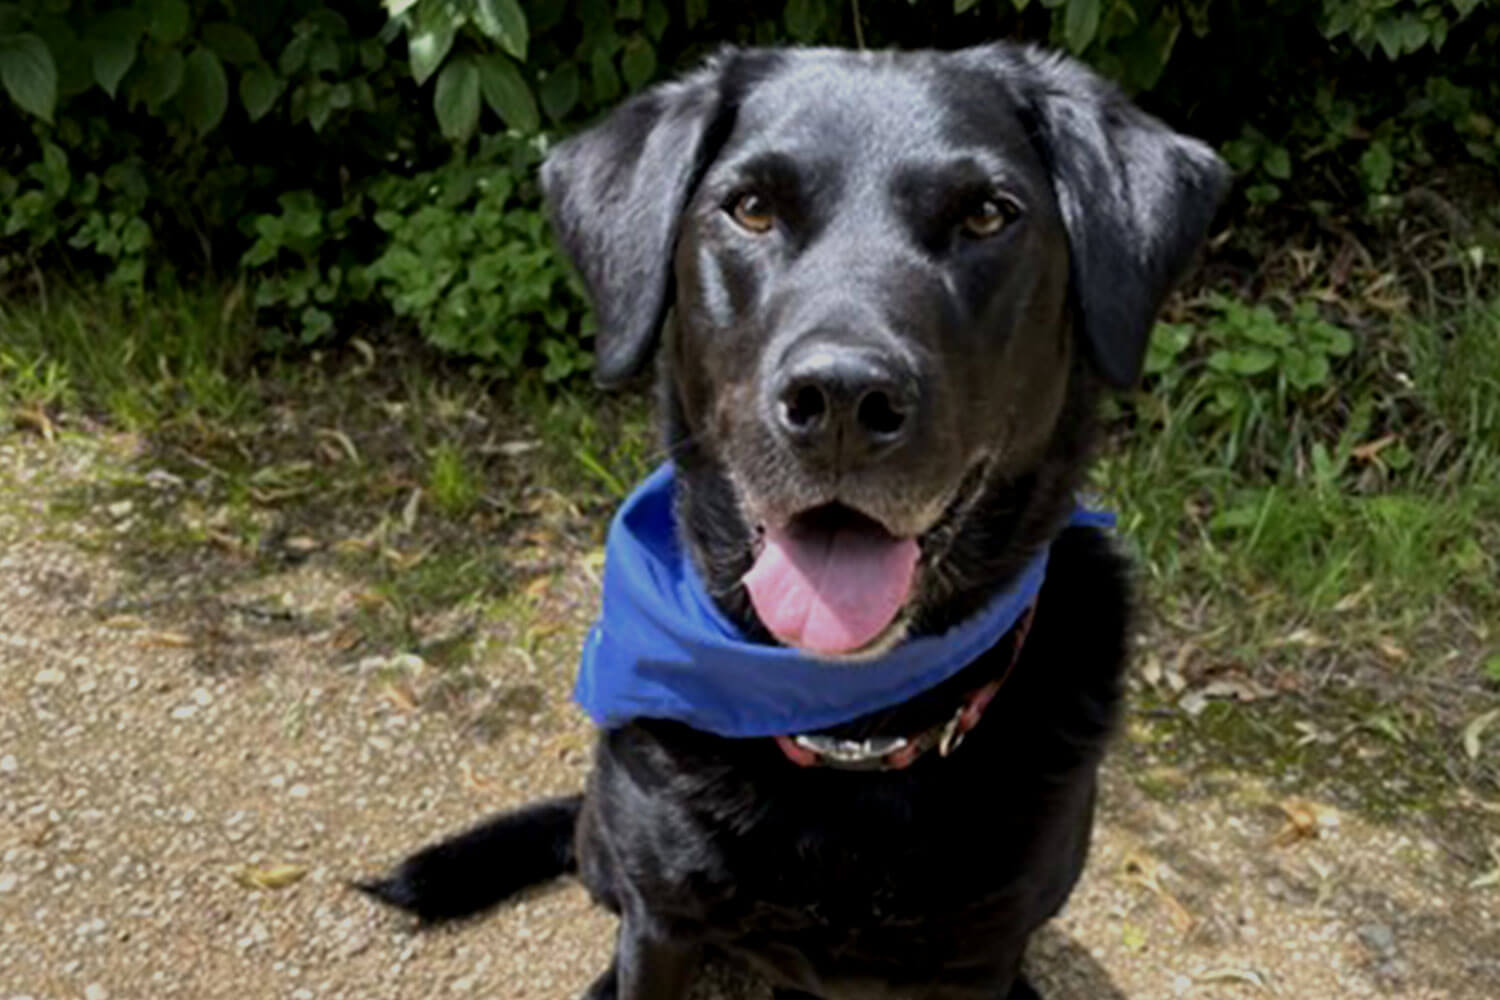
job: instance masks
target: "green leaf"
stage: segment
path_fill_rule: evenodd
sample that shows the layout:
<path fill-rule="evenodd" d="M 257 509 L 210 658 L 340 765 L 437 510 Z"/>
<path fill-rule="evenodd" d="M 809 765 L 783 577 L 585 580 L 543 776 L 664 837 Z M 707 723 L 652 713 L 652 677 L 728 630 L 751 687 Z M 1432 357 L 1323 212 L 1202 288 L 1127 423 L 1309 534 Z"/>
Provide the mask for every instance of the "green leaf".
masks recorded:
<path fill-rule="evenodd" d="M 286 85 L 268 66 L 261 64 L 248 69 L 241 75 L 239 90 L 241 101 L 251 121 L 257 121 L 269 111 Z"/>
<path fill-rule="evenodd" d="M 333 320 L 331 315 L 324 310 L 312 306 L 308 306 L 302 310 L 300 317 L 302 326 L 302 340 L 304 344 L 312 343 L 326 335 L 333 328 Z"/>
<path fill-rule="evenodd" d="M 659 42 L 665 33 L 671 22 L 671 15 L 663 0 L 650 0 L 645 13 L 644 24 L 647 34 L 653 39 Z"/>
<path fill-rule="evenodd" d="M 56 13 L 46 13 L 34 19 L 32 29 L 41 39 L 53 57 L 57 76 L 59 101 L 88 90 L 93 84 L 90 54 L 66 18 Z M 47 9 L 51 10 L 54 4 L 47 4 Z"/>
<path fill-rule="evenodd" d="M 434 96 L 434 108 L 441 131 L 450 140 L 461 142 L 469 140 L 477 126 L 480 107 L 480 70 L 469 57 L 461 57 L 446 65 L 438 75 Z"/>
<path fill-rule="evenodd" d="M 228 105 L 228 82 L 220 58 L 206 48 L 197 48 L 185 59 L 184 72 L 183 109 L 187 122 L 203 137 L 222 120 Z"/>
<path fill-rule="evenodd" d="M 1281 367 L 1290 385 L 1301 392 L 1326 382 L 1330 372 L 1330 367 L 1326 357 L 1320 354 L 1311 354 L 1301 351 L 1290 351 L 1285 356 Z"/>
<path fill-rule="evenodd" d="M 1281 193 L 1277 185 L 1266 183 L 1250 186 L 1245 192 L 1248 201 L 1255 205 L 1263 205 L 1272 203 L 1280 199 Z"/>
<path fill-rule="evenodd" d="M 1097 35 L 1100 20 L 1101 8 L 1100 0 L 1068 0 L 1064 21 L 1064 37 L 1068 47 L 1073 53 L 1082 53 Z"/>
<path fill-rule="evenodd" d="M 184 73 L 184 59 L 179 51 L 171 48 L 148 59 L 146 69 L 139 82 L 139 91 L 152 111 L 172 98 L 180 89 Z"/>
<path fill-rule="evenodd" d="M 191 16 L 189 7 L 185 0 L 150 0 L 146 3 L 147 13 L 147 30 L 154 39 L 168 45 L 177 43 L 186 36 Z"/>
<path fill-rule="evenodd" d="M 1267 174 L 1271 177 L 1278 180 L 1286 180 L 1291 177 L 1292 169 L 1289 153 L 1285 147 L 1277 146 L 1269 150 L 1263 159 L 1262 164 Z"/>
<path fill-rule="evenodd" d="M 978 4 L 978 0 L 954 0 L 954 5 L 953 9 L 955 14 L 962 14 L 973 8 Z"/>
<path fill-rule="evenodd" d="M 17 106 L 49 123 L 53 121 L 53 112 L 57 101 L 58 85 L 56 66 L 44 42 L 36 35 L 27 33 L 0 39 L 0 83 Z"/>
<path fill-rule="evenodd" d="M 784 20 L 789 34 L 796 40 L 802 42 L 812 41 L 821 27 L 826 13 L 822 0 L 787 0 L 784 11 Z"/>
<path fill-rule="evenodd" d="M 529 40 L 527 19 L 517 0 L 477 0 L 474 13 L 475 21 L 486 35 L 500 43 L 503 49 L 518 60 L 525 61 Z"/>
<path fill-rule="evenodd" d="M 600 48 L 594 51 L 591 61 L 591 74 L 595 101 L 608 102 L 615 100 L 620 95 L 620 82 L 612 60 L 607 50 Z"/>
<path fill-rule="evenodd" d="M 708 9 L 708 0 L 684 0 L 684 16 L 687 27 L 692 28 L 707 17 Z"/>
<path fill-rule="evenodd" d="M 291 40 L 283 50 L 278 61 L 278 68 L 283 76 L 291 76 L 299 71 L 305 65 L 313 40 L 313 36 L 308 34 L 299 34 Z"/>
<path fill-rule="evenodd" d="M 1221 350 L 1213 352 L 1208 359 L 1208 366 L 1215 371 L 1246 376 L 1259 374 L 1269 370 L 1276 364 L 1277 356 L 1273 351 L 1263 348 L 1251 347 L 1231 351 Z"/>
<path fill-rule="evenodd" d="M 446 27 L 425 29 L 409 37 L 408 52 L 413 76 L 418 85 L 422 85 L 438 68 L 451 50 L 455 35 L 454 27 Z"/>
<path fill-rule="evenodd" d="M 91 53 L 94 80 L 111 98 L 115 97 L 119 83 L 136 60 L 137 40 L 127 36 L 117 35 L 112 37 L 100 37 L 91 39 L 87 42 Z"/>
<path fill-rule="evenodd" d="M 636 91 L 652 79 L 657 67 L 656 53 L 648 40 L 636 35 L 626 43 L 621 64 L 622 71 L 629 88 Z"/>
<path fill-rule="evenodd" d="M 1399 22 L 1392 19 L 1385 19 L 1376 23 L 1374 27 L 1374 35 L 1388 58 L 1393 61 L 1401 54 L 1402 36 Z"/>
<path fill-rule="evenodd" d="M 308 52 L 307 63 L 308 70 L 315 74 L 319 74 L 327 72 L 337 72 L 339 67 L 339 48 L 337 43 L 331 38 L 324 36 L 317 36 Z"/>
<path fill-rule="evenodd" d="M 513 61 L 501 53 L 492 53 L 479 63 L 480 86 L 486 103 L 511 128 L 526 134 L 536 133 L 540 126 L 540 119 L 536 103 L 529 87 Z"/>
<path fill-rule="evenodd" d="M 539 86 L 540 104 L 549 117 L 556 121 L 564 119 L 575 107 L 579 98 L 580 80 L 577 65 L 570 62 L 555 68 Z"/>
<path fill-rule="evenodd" d="M 239 26 L 225 22 L 216 22 L 203 25 L 201 30 L 202 42 L 225 63 L 237 66 L 259 63 L 261 58 L 257 43 L 251 34 Z"/>
<path fill-rule="evenodd" d="M 1368 193 L 1383 193 L 1388 189 L 1395 167 L 1395 163 L 1388 144 L 1382 140 L 1375 140 L 1360 157 L 1359 166 Z"/>

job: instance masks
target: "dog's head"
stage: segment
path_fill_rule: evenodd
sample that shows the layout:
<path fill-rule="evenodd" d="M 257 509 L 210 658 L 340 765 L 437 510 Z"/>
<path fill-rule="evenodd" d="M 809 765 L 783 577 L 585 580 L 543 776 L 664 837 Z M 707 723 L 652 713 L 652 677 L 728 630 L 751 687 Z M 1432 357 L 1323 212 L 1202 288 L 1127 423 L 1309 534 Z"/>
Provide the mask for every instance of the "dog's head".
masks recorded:
<path fill-rule="evenodd" d="M 957 52 L 724 51 L 694 74 L 637 96 L 550 155 L 542 174 L 560 241 L 580 269 L 598 314 L 597 379 L 606 386 L 627 380 L 645 365 L 666 326 L 662 387 L 668 442 L 684 484 L 679 502 L 689 541 L 716 597 L 748 626 L 825 656 L 856 656 L 880 650 L 910 631 L 943 628 L 993 594 L 1057 529 L 1083 474 L 1097 386 L 1134 383 L 1159 304 L 1204 237 L 1228 176 L 1209 148 L 1170 130 L 1073 61 L 1004 44 Z"/>

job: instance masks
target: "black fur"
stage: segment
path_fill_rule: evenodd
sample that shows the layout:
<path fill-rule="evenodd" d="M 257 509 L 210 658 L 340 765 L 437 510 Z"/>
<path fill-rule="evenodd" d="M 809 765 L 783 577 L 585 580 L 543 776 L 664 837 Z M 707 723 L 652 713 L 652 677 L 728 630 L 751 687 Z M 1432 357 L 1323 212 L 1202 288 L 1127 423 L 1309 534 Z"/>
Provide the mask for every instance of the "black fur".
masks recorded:
<path fill-rule="evenodd" d="M 573 838 L 583 796 L 578 795 L 533 804 L 515 812 L 502 814 L 412 855 L 387 877 L 356 883 L 356 887 L 382 901 L 416 914 L 425 924 L 474 915 L 536 883 L 576 872 Z"/>
<path fill-rule="evenodd" d="M 1080 527 L 1059 532 L 1086 471 L 1100 391 L 1136 379 L 1157 306 L 1204 236 L 1227 175 L 1208 148 L 1167 130 L 1074 62 L 1000 44 L 958 53 L 855 54 L 823 50 L 724 52 L 684 81 L 650 90 L 554 152 L 543 174 L 560 241 L 581 269 L 599 315 L 599 379 L 627 380 L 653 352 L 665 321 L 659 386 L 665 440 L 679 471 L 678 511 L 685 538 L 712 594 L 750 634 L 768 638 L 739 581 L 755 557 L 756 529 L 823 504 L 845 505 L 921 542 L 919 582 L 898 625 L 910 633 L 937 633 L 971 614 L 1052 539 L 1048 576 L 1020 660 L 980 725 L 951 757 L 929 754 L 904 771 L 869 773 L 798 769 L 768 740 L 728 740 L 656 719 L 601 733 L 585 796 L 516 812 L 416 855 L 367 890 L 428 920 L 474 913 L 527 885 L 573 870 L 600 903 L 622 916 L 616 958 L 588 993 L 589 1000 L 682 1000 L 705 951 L 729 954 L 765 975 L 781 1000 L 1035 1000 L 1019 969 L 1028 937 L 1066 901 L 1087 856 L 1098 765 L 1117 715 L 1129 617 L 1127 570 L 1104 534 Z M 784 357 L 805 346 L 885 352 L 910 370 L 917 399 L 902 444 L 853 464 L 811 459 L 776 434 L 770 393 Z M 964 694 L 1000 674 L 1012 658 L 1009 638 L 934 691 L 832 730 L 847 737 L 913 734 L 950 716 Z M 982 199 L 1013 199 L 1018 212 L 997 236 L 967 240 L 960 225 Z M 745 189 L 772 207 L 774 227 L 750 233 L 728 219 Z"/>

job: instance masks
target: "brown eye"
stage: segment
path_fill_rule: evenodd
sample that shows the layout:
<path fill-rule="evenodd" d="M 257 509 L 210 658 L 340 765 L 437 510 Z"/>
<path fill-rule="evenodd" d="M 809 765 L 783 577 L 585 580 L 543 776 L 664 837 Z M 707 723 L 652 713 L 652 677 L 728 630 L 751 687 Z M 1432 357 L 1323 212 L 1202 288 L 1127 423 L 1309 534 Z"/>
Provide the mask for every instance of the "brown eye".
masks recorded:
<path fill-rule="evenodd" d="M 768 200 L 756 193 L 747 193 L 738 197 L 733 204 L 731 213 L 736 223 L 746 230 L 756 234 L 764 234 L 773 229 L 775 218 Z"/>
<path fill-rule="evenodd" d="M 988 198 L 981 202 L 963 221 L 964 232 L 969 236 L 975 238 L 987 238 L 998 234 L 1019 215 L 1019 208 L 1014 202 L 1003 198 Z"/>

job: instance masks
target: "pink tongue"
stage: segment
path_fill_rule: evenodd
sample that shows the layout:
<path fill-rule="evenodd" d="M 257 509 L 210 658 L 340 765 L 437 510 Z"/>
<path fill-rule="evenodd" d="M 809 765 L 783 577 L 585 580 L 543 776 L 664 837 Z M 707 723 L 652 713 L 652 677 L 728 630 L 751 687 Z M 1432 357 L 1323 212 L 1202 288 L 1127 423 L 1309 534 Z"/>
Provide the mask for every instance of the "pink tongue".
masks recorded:
<path fill-rule="evenodd" d="M 866 527 L 842 526 L 830 531 L 801 528 L 767 530 L 763 549 L 744 580 L 759 618 L 780 642 L 826 656 L 850 653 L 871 643 L 895 618 L 908 597 L 920 550 L 915 540 L 895 538 L 872 524 Z"/>

